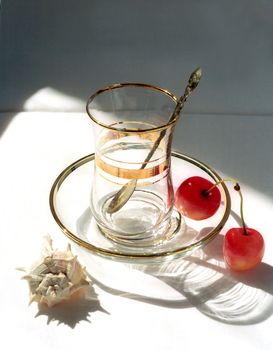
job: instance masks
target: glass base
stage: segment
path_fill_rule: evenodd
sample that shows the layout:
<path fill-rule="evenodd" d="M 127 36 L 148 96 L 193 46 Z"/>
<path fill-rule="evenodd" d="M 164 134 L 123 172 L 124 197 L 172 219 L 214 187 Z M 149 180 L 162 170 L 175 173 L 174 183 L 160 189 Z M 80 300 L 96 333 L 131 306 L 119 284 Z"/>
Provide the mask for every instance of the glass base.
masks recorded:
<path fill-rule="evenodd" d="M 146 228 L 146 226 L 150 224 L 151 212 L 147 213 L 147 212 L 142 211 L 138 213 L 132 212 L 128 208 L 127 217 L 124 215 L 119 219 L 118 217 L 115 219 L 119 226 L 119 229 L 123 229 L 124 233 L 121 235 L 114 231 L 98 225 L 99 230 L 105 237 L 118 244 L 127 246 L 140 247 L 151 247 L 159 245 L 168 240 L 172 239 L 175 234 L 181 229 L 181 222 L 182 218 L 180 213 L 173 209 L 171 216 L 164 223 L 157 227 L 151 230 L 145 231 L 141 234 L 132 234 L 134 227 L 138 233 L 140 228 Z M 126 234 L 126 228 L 130 227 L 130 233 Z M 149 221 L 145 220 L 149 217 Z M 142 217 L 142 220 L 138 219 Z"/>

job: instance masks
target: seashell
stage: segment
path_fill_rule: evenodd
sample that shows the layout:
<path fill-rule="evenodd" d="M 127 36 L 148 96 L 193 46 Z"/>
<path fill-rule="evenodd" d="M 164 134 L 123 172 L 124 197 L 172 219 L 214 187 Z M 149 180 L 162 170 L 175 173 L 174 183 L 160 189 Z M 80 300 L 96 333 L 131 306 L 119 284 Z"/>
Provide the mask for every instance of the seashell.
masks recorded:
<path fill-rule="evenodd" d="M 53 250 L 52 241 L 49 235 L 44 237 L 44 244 L 41 259 L 28 269 L 19 269 L 27 273 L 22 278 L 28 282 L 30 293 L 30 304 L 34 301 L 38 303 L 45 303 L 50 307 L 64 300 L 69 299 L 71 295 L 83 288 L 90 284 L 89 283 L 85 268 L 82 267 L 77 258 L 72 253 L 70 244 L 68 245 L 65 251 Z"/>

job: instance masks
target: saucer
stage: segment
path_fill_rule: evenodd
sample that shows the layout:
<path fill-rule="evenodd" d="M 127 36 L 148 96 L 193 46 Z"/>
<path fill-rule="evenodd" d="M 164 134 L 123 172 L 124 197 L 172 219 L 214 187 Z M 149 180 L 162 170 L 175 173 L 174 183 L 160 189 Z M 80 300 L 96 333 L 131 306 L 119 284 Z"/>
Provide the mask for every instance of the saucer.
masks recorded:
<path fill-rule="evenodd" d="M 168 239 L 164 240 L 161 244 L 145 247 L 135 247 L 118 244 L 104 236 L 98 228 L 89 207 L 89 200 L 92 183 L 94 160 L 95 154 L 90 154 L 76 161 L 64 169 L 55 180 L 50 192 L 50 208 L 54 219 L 65 235 L 73 242 L 77 245 L 78 251 L 82 251 L 83 255 L 90 254 L 96 255 L 114 260 L 122 261 L 132 263 L 139 263 L 160 262 L 177 258 L 182 257 L 207 244 L 218 234 L 225 224 L 230 214 L 231 203 L 228 190 L 224 183 L 220 184 L 218 187 L 221 193 L 221 203 L 219 208 L 213 216 L 205 220 L 195 221 L 183 216 L 180 229 Z M 175 191 L 182 181 L 191 176 L 201 176 L 213 182 L 221 180 L 221 177 L 212 169 L 207 165 L 200 161 L 187 155 L 176 152 L 172 152 L 172 177 Z"/>

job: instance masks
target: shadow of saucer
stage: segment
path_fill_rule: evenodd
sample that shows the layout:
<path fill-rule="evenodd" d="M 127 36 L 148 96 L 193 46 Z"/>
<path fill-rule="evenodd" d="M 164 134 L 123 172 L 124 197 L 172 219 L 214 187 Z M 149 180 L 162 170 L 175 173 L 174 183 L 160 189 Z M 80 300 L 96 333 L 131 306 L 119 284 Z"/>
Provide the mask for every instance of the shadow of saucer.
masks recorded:
<path fill-rule="evenodd" d="M 38 308 L 38 312 L 35 317 L 43 316 L 47 316 L 47 325 L 51 322 L 56 321 L 60 324 L 65 324 L 71 328 L 75 328 L 76 325 L 82 321 L 86 321 L 91 323 L 90 317 L 91 313 L 98 311 L 103 312 L 109 314 L 101 306 L 92 286 L 90 284 L 84 292 L 75 293 L 69 300 L 60 303 L 50 307 L 44 304 L 39 304 Z M 88 296 L 92 295 L 91 300 Z"/>
<path fill-rule="evenodd" d="M 93 281 L 102 289 L 111 294 L 163 307 L 181 309 L 194 307 L 207 316 L 221 322 L 236 325 L 256 324 L 265 320 L 273 314 L 273 267 L 262 262 L 256 269 L 243 273 L 234 273 L 225 266 L 222 250 L 225 229 L 205 246 L 182 258 L 162 263 L 136 264 L 130 263 L 121 265 L 126 269 L 113 268 L 117 262 L 112 262 L 108 267 L 101 261 L 99 273 L 90 269 L 91 280 L 93 275 Z M 126 271 L 133 280 L 119 282 L 121 270 L 125 275 Z M 231 214 L 236 223 L 240 224 L 240 217 L 233 211 Z M 211 227 L 204 227 L 200 235 L 204 236 L 211 231 Z M 109 278 L 101 278 L 102 275 L 109 275 L 110 266 L 111 270 Z M 135 288 L 138 283 L 141 287 Z M 137 275 L 137 271 L 143 273 Z"/>

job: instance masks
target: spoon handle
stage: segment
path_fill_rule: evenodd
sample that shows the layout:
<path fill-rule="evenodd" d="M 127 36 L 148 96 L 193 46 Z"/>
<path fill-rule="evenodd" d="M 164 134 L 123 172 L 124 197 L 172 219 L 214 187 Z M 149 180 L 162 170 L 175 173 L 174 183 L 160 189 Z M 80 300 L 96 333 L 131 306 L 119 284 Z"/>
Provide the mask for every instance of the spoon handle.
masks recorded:
<path fill-rule="evenodd" d="M 168 124 L 179 118 L 180 114 L 181 111 L 187 99 L 191 93 L 197 86 L 201 78 L 202 72 L 201 68 L 197 68 L 191 75 L 189 79 L 189 81 L 184 93 L 177 102 L 175 109 L 170 118 L 168 122 Z M 166 129 L 163 129 L 160 133 L 160 134 L 154 143 L 153 146 L 149 152 L 143 163 L 140 169 L 144 169 L 162 140 L 166 133 Z"/>
<path fill-rule="evenodd" d="M 193 71 L 193 72 L 190 77 L 187 85 L 185 89 L 184 93 L 179 99 L 177 103 L 174 111 L 172 115 L 169 120 L 169 122 L 171 122 L 175 119 L 179 117 L 181 111 L 187 99 L 192 92 L 197 86 L 198 85 L 202 75 L 202 70 L 200 67 Z"/>

